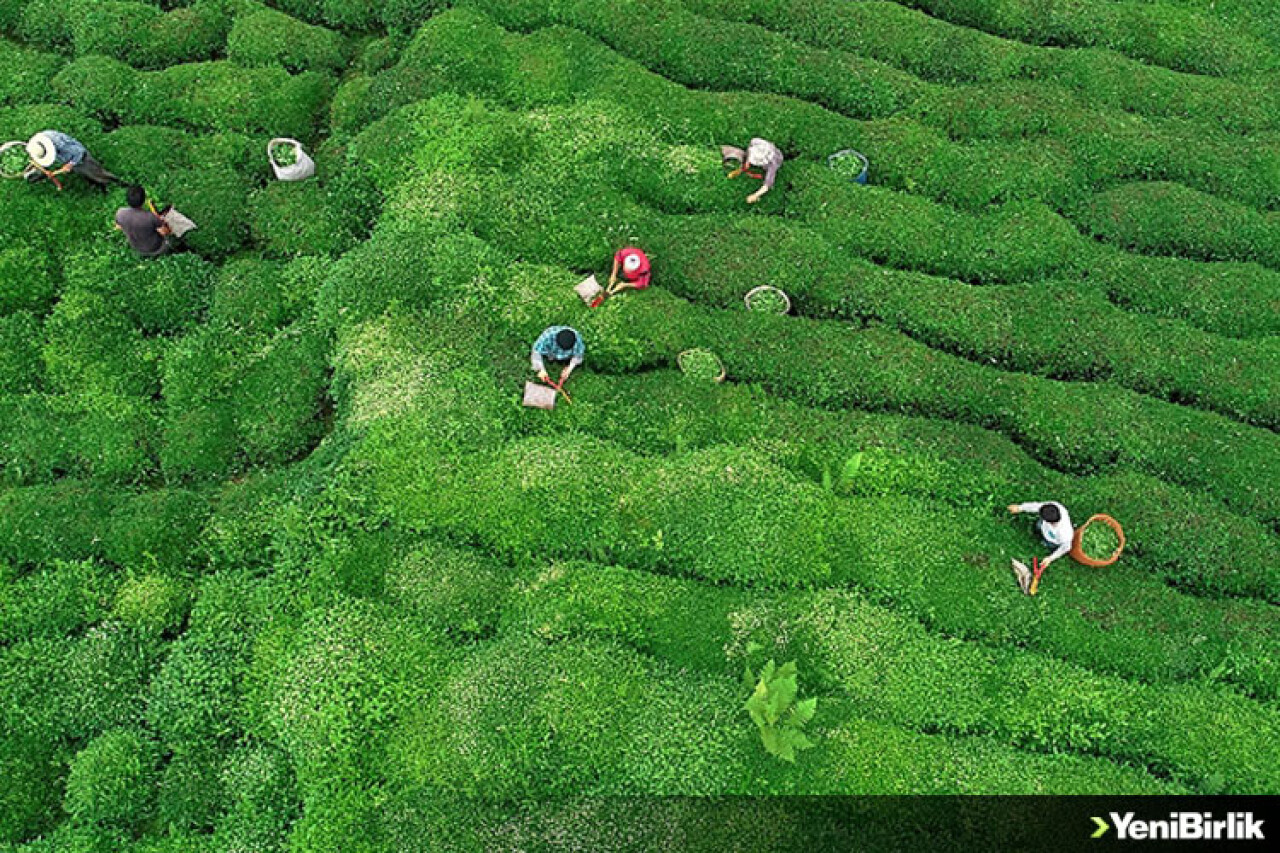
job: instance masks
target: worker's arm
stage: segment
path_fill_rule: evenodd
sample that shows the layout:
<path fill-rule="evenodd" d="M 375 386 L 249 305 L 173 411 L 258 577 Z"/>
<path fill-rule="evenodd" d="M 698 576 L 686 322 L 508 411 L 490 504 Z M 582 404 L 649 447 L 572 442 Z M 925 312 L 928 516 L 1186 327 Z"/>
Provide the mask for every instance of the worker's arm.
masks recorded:
<path fill-rule="evenodd" d="M 1044 504 L 1041 502 L 1028 502 L 1026 503 L 1009 505 L 1008 510 L 1012 514 L 1025 513 L 1038 513 L 1040 509 Z"/>
<path fill-rule="evenodd" d="M 620 263 L 617 255 L 615 255 L 612 269 L 609 281 L 608 290 L 612 292 L 616 283 Z"/>
<path fill-rule="evenodd" d="M 722 161 L 725 165 L 732 161 L 740 163 L 741 167 L 729 176 L 734 178 L 743 171 L 747 164 L 747 152 L 744 150 L 735 146 L 721 145 Z"/>
<path fill-rule="evenodd" d="M 1042 570 L 1053 562 L 1059 559 L 1069 553 L 1073 544 L 1069 541 L 1058 546 L 1056 550 L 1048 557 L 1041 561 Z"/>
<path fill-rule="evenodd" d="M 748 197 L 747 202 L 753 204 L 757 202 L 766 194 L 771 190 L 775 182 L 777 173 L 781 165 L 779 161 L 775 159 L 767 168 L 763 182 L 759 190 Z"/>
<path fill-rule="evenodd" d="M 535 349 L 531 351 L 531 365 L 541 379 L 549 379 L 549 375 L 546 370 L 543 358 L 540 352 Z"/>
<path fill-rule="evenodd" d="M 576 355 L 567 364 L 560 377 L 560 383 L 563 384 L 577 367 L 583 362 L 584 357 L 580 355 Z"/>

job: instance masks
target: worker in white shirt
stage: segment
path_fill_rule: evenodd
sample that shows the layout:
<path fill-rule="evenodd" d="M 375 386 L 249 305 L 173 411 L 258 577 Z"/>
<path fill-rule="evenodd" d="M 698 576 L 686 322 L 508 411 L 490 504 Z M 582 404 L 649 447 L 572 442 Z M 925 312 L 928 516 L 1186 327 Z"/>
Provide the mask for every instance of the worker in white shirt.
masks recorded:
<path fill-rule="evenodd" d="M 1010 505 L 1008 509 L 1011 514 L 1036 513 L 1038 517 L 1036 524 L 1037 532 L 1049 547 L 1053 549 L 1052 553 L 1038 564 L 1038 573 L 1042 573 L 1050 564 L 1068 554 L 1073 546 L 1074 530 L 1068 511 L 1061 503 L 1051 502 L 1030 502 Z M 1015 561 L 1015 568 L 1022 590 L 1031 595 L 1031 586 L 1034 579 L 1028 571 Z"/>

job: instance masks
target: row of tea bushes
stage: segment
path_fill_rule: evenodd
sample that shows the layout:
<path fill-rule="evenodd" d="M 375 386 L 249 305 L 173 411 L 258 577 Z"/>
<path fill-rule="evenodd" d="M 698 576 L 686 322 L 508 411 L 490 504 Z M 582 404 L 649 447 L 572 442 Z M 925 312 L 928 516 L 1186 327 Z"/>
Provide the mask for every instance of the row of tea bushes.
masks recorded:
<path fill-rule="evenodd" d="M 308 140 L 314 135 L 330 94 L 331 78 L 310 70 L 293 76 L 280 67 L 245 68 L 224 60 L 171 66 L 159 71 L 138 71 L 120 61 L 101 56 L 85 56 L 65 66 L 52 81 L 53 91 L 75 108 L 103 120 L 137 124 L 163 124 L 199 130 L 287 136 Z"/>
<path fill-rule="evenodd" d="M 980 139 L 996 136 L 1047 135 L 1061 150 L 1035 167 L 1043 185 L 1056 178 L 1060 192 L 1082 193 L 1087 187 L 1119 180 L 1152 177 L 1186 181 L 1199 188 L 1222 193 L 1250 204 L 1269 206 L 1276 195 L 1278 181 L 1274 148 L 1261 140 L 1251 143 L 1221 132 L 1217 126 L 1200 127 L 1184 122 L 1145 122 L 1125 112 L 1086 106 L 1080 99 L 1045 81 L 953 89 L 922 84 L 896 111 L 955 137 Z M 896 177 L 890 164 L 897 158 L 922 160 L 921 152 L 907 149 L 903 140 L 874 140 L 874 134 L 854 133 L 844 142 L 873 156 L 879 181 Z M 596 19 L 573 17 L 572 22 L 641 62 L 652 62 L 650 50 L 640 54 L 620 32 L 598 30 Z M 992 139 L 967 156 L 986 156 L 989 171 L 1006 159 L 1028 159 L 1030 150 L 995 145 Z M 745 87 L 714 78 L 711 73 L 678 75 L 681 81 L 701 89 L 737 90 Z M 755 81 L 750 89 L 804 97 L 806 92 L 784 84 Z M 916 183 L 939 186 L 964 180 L 954 174 Z M 956 199 L 968 199 L 963 184 L 950 190 Z M 888 113 L 852 114 L 860 118 L 888 118 Z M 841 111 L 840 104 L 829 97 L 818 102 Z M 797 57 L 796 68 L 807 69 L 811 64 Z M 1039 199 L 1053 202 L 1057 196 L 1041 192 Z M 796 45 L 792 52 L 802 55 L 806 48 Z M 1211 159 L 1216 165 L 1212 170 L 1202 165 Z M 1045 139 L 1032 152 L 1044 148 Z"/>
<path fill-rule="evenodd" d="M 1039 45 L 1074 47 L 1106 47 L 1151 64 L 1194 73 L 1224 76 L 1277 69 L 1277 52 L 1235 20 L 1225 20 L 1212 14 L 1163 3 L 1122 2 L 1102 6 L 1080 5 L 1067 0 L 903 0 L 903 5 L 915 7 L 937 17 L 965 26 Z"/>
<path fill-rule="evenodd" d="M 704 388 L 671 371 L 651 371 L 636 375 L 585 376 L 577 381 L 585 401 L 561 412 L 548 431 L 566 424 L 650 456 L 721 444 L 755 447 L 783 466 L 837 493 L 878 497 L 901 493 L 956 506 L 999 513 L 1014 499 L 1010 492 L 1058 496 L 1068 507 L 1114 508 L 1124 516 L 1130 554 L 1139 566 L 1197 594 L 1251 596 L 1274 602 L 1280 597 L 1280 570 L 1276 569 L 1277 544 L 1268 527 L 1226 512 L 1216 501 L 1142 475 L 1129 473 L 1083 478 L 1070 477 L 1037 464 L 1007 438 L 978 428 L 949 422 L 861 412 L 818 411 L 767 396 L 757 388 L 735 384 Z"/>
<path fill-rule="evenodd" d="M 1105 48 L 1056 49 L 1021 42 L 934 17 L 890 0 L 865 0 L 854 4 L 837 0 L 684 0 L 686 6 L 704 15 L 747 21 L 781 31 L 814 47 L 868 55 L 931 81 L 952 84 L 990 83 L 1014 79 L 1050 80 L 1087 96 L 1090 101 L 1115 109 L 1151 116 L 1191 117 L 1207 128 L 1228 128 L 1237 133 L 1273 129 L 1280 123 L 1280 103 L 1266 77 L 1225 79 L 1179 72 L 1127 57 Z M 1259 10 L 1252 10 L 1240 18 L 1257 22 Z M 1215 13 L 1221 13 L 1225 4 L 1215 3 Z"/>
<path fill-rule="evenodd" d="M 390 107 L 443 90 L 480 91 L 516 105 L 567 101 L 574 93 L 659 111 L 659 126 L 679 140 L 732 139 L 748 126 L 808 160 L 853 143 L 873 156 L 876 181 L 956 202 L 959 194 L 985 205 L 994 198 L 1072 197 L 1061 181 L 1074 181 L 1039 145 L 1023 145 L 1030 159 L 1013 156 L 1006 144 L 996 157 L 935 138 L 937 133 L 900 122 L 859 124 L 801 103 L 745 94 L 722 96 L 689 91 L 628 63 L 581 34 L 547 29 L 529 37 L 507 35 L 485 19 L 461 9 L 438 16 L 420 31 L 398 68 L 374 78 L 352 81 L 350 95 Z M 836 179 L 820 179 L 810 170 L 803 180 L 815 180 L 822 200 L 836 194 L 856 238 L 848 247 L 875 259 L 888 259 L 911 268 L 965 278 L 978 274 L 1003 280 L 1048 274 L 1066 258 L 1075 260 L 1083 274 L 1123 305 L 1162 316 L 1184 318 L 1217 333 L 1250 337 L 1277 330 L 1274 312 L 1259 312 L 1247 307 L 1259 285 L 1265 294 L 1280 288 L 1280 275 L 1253 265 L 1205 265 L 1186 260 L 1138 256 L 1109 250 L 1076 234 L 1068 224 L 1041 207 L 1035 222 L 1060 242 L 1058 255 L 1034 254 L 1023 267 L 997 258 L 1017 258 L 1028 250 L 993 222 L 981 232 L 987 240 L 999 239 L 1000 257 L 980 245 L 974 261 L 951 260 L 951 249 L 982 225 L 948 210 L 880 194 L 843 191 Z M 941 228 L 945 253 L 933 243 L 917 251 L 913 237 L 922 230 Z M 911 239 L 901 239 L 893 220 L 904 215 Z M 358 119 L 336 106 L 340 126 Z M 783 182 L 796 180 L 794 165 L 783 172 Z M 534 79 L 527 66 L 534 56 L 539 58 Z M 359 123 L 372 117 L 361 110 Z"/>
<path fill-rule="evenodd" d="M 1093 754 L 1141 762 L 1200 788 L 1220 773 L 1244 791 L 1265 789 L 1275 736 L 1273 715 L 1262 705 L 1197 686 L 1153 687 L 1102 675 L 1019 649 L 993 649 L 932 636 L 921 625 L 847 592 L 792 593 L 766 596 L 611 567 L 569 562 L 546 569 L 518 600 L 529 629 L 542 636 L 605 635 L 653 653 L 675 665 L 731 675 L 746 665 L 756 669 L 768 658 L 797 660 L 811 689 L 846 696 L 873 718 L 915 730 L 965 735 L 986 735 L 1033 750 Z M 1185 733 L 1211 729 L 1219 733 L 1211 745 Z"/>

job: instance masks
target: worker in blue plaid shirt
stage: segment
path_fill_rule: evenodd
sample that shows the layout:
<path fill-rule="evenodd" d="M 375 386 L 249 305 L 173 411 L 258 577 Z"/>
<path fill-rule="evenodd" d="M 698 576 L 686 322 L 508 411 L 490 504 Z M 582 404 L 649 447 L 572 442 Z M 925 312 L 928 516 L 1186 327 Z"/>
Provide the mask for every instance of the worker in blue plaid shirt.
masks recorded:
<path fill-rule="evenodd" d="M 531 365 L 542 381 L 549 381 L 545 363 L 546 359 L 559 362 L 568 362 L 560 377 L 560 384 L 567 380 L 571 373 L 584 361 L 585 347 L 581 337 L 574 329 L 566 326 L 552 326 L 543 331 L 533 345 L 531 353 Z"/>

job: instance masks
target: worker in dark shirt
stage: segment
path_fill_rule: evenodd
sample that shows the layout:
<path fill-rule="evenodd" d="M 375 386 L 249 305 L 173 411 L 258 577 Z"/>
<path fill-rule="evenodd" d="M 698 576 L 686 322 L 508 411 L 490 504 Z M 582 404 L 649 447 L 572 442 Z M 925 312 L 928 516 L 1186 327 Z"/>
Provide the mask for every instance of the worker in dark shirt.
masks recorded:
<path fill-rule="evenodd" d="M 168 254 L 172 249 L 170 226 L 158 215 L 147 208 L 145 192 L 141 186 L 133 185 L 127 189 L 127 198 L 128 206 L 118 209 L 115 216 L 115 227 L 124 233 L 130 245 L 141 257 L 155 257 Z"/>

